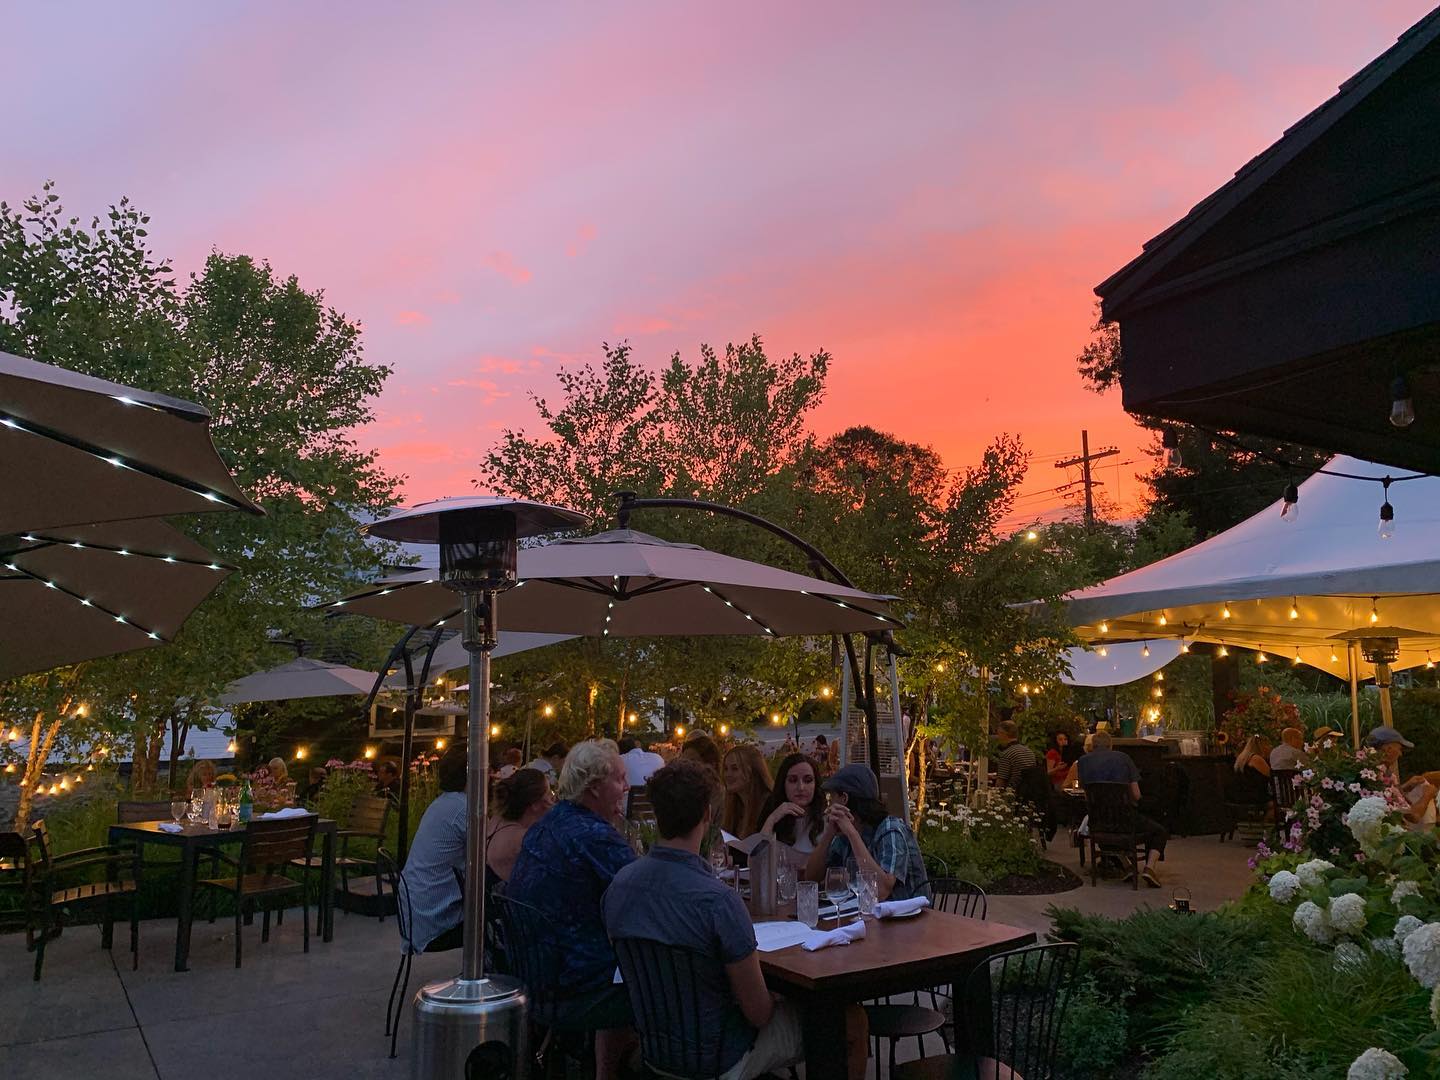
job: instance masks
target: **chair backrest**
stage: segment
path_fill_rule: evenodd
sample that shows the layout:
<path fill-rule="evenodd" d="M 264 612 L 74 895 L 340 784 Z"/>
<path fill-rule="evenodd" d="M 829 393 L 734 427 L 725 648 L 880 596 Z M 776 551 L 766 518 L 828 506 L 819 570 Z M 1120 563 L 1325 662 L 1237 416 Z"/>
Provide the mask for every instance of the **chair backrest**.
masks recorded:
<path fill-rule="evenodd" d="M 242 873 L 265 872 L 272 868 L 283 867 L 293 859 L 306 858 L 310 855 L 318 816 L 313 813 L 298 817 L 267 819 L 254 819 L 246 825 L 240 862 Z"/>
<path fill-rule="evenodd" d="M 940 911 L 984 920 L 988 913 L 988 898 L 981 886 L 957 877 L 944 876 L 930 878 L 933 906 Z"/>
<path fill-rule="evenodd" d="M 630 787 L 628 795 L 627 817 L 633 820 L 646 819 L 653 819 L 654 815 L 653 808 L 648 798 L 647 789 L 644 785 Z"/>
<path fill-rule="evenodd" d="M 950 874 L 948 863 L 941 857 L 921 852 L 927 875 L 932 881 L 938 878 L 948 878 Z"/>
<path fill-rule="evenodd" d="M 1271 795 L 1276 805 L 1277 812 L 1282 812 L 1293 807 L 1299 795 L 1297 788 L 1298 769 L 1272 769 L 1270 780 Z"/>
<path fill-rule="evenodd" d="M 31 847 L 31 863 L 37 872 L 48 874 L 52 868 L 52 860 L 53 848 L 44 819 L 32 821 L 31 832 L 29 840 Z"/>
<path fill-rule="evenodd" d="M 1055 944 L 1033 946 L 992 956 L 987 964 L 980 964 L 969 976 L 965 1004 L 965 1024 L 970 1046 L 1028 1080 L 1051 1080 L 1068 992 L 1078 968 L 1079 945 L 1065 942 Z M 1012 1075 L 997 1068 L 996 1075 Z"/>
<path fill-rule="evenodd" d="M 548 1021 L 560 988 L 564 957 L 560 949 L 546 932 L 548 918 L 541 910 L 497 891 L 492 898 L 499 909 L 511 973 L 525 985 L 530 997 L 534 1014 L 543 1024 Z"/>
<path fill-rule="evenodd" d="M 390 799 L 385 795 L 359 794 L 353 800 L 350 807 L 346 829 L 350 832 L 383 838 L 391 805 Z"/>
<path fill-rule="evenodd" d="M 1131 797 L 1129 784 L 1121 782 L 1098 782 L 1085 785 L 1090 835 L 1097 838 L 1101 836 L 1130 836 L 1138 831 L 1138 814 Z"/>
<path fill-rule="evenodd" d="M 1015 790 L 1016 796 L 1030 805 L 1036 813 L 1043 818 L 1048 811 L 1052 786 L 1049 780 L 1044 758 L 1037 758 L 1035 763 L 1022 769 L 1016 779 Z"/>
<path fill-rule="evenodd" d="M 724 1029 L 712 1020 L 723 1011 L 736 1012 L 724 967 L 718 958 L 708 957 L 694 951 L 643 938 L 616 938 L 613 943 L 634 1014 L 646 1064 L 673 1076 L 708 1080 L 723 1074 Z"/>
<path fill-rule="evenodd" d="M 170 820 L 170 802 L 150 801 L 136 801 L 126 800 L 117 803 L 116 822 L 120 824 L 140 822 Z"/>

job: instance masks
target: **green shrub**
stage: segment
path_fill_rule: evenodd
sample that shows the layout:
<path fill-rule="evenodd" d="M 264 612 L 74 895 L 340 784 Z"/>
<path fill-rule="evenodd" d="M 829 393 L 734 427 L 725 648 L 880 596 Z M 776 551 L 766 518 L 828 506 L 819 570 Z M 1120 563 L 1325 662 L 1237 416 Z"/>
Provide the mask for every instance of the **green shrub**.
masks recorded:
<path fill-rule="evenodd" d="M 1126 1001 L 1107 997 L 1101 993 L 1093 975 L 1082 975 L 1067 997 L 1059 1042 L 1059 1061 L 1064 1076 L 1077 1078 L 1106 1077 L 1126 1057 L 1128 1049 Z"/>
<path fill-rule="evenodd" d="M 1406 775 L 1440 769 L 1440 689 L 1426 688 L 1414 688 L 1394 694 L 1394 726 L 1415 745 L 1414 749 L 1405 751 L 1402 767 Z"/>
<path fill-rule="evenodd" d="M 1012 874 L 1033 875 L 1040 871 L 1042 859 L 1030 836 L 1030 812 L 1019 808 L 1008 791 L 991 790 L 986 804 L 976 808 L 967 807 L 957 800 L 945 800 L 926 810 L 917 835 L 922 853 L 943 859 L 953 875 L 967 878 L 983 886 Z"/>

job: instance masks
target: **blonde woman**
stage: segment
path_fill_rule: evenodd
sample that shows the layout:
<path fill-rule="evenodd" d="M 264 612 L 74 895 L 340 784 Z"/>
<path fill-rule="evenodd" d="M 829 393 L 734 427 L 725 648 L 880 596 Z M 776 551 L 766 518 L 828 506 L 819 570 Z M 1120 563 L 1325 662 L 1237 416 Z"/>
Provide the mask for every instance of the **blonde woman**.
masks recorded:
<path fill-rule="evenodd" d="M 765 805 L 770 796 L 772 785 L 767 763 L 760 749 L 756 745 L 743 743 L 733 747 L 724 755 L 721 777 L 725 786 L 720 828 L 734 836 L 743 838 L 758 832 L 762 823 Z"/>
<path fill-rule="evenodd" d="M 189 772 L 186 783 L 187 790 L 192 798 L 205 788 L 215 784 L 217 773 L 217 768 L 213 760 L 203 759 L 196 762 Z"/>
<path fill-rule="evenodd" d="M 278 786 L 289 782 L 288 769 L 285 761 L 278 756 L 272 758 L 266 766 L 271 782 Z"/>

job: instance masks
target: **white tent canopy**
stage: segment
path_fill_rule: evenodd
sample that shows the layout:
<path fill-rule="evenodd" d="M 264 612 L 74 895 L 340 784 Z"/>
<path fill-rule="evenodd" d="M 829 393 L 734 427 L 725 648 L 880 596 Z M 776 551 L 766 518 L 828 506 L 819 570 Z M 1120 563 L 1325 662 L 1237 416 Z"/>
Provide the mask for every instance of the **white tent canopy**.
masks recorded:
<path fill-rule="evenodd" d="M 1396 511 L 1393 538 L 1381 540 L 1377 528 L 1383 488 L 1377 483 L 1317 473 L 1299 487 L 1298 521 L 1282 520 L 1280 503 L 1188 550 L 1065 597 L 1067 615 L 1081 637 L 1091 642 L 1185 639 L 1263 651 L 1278 661 L 1300 661 L 1342 678 L 1349 678 L 1349 652 L 1337 635 L 1374 626 L 1404 628 L 1418 635 L 1401 639 L 1397 669 L 1428 664 L 1433 651 L 1440 659 L 1440 531 L 1440 477 L 1423 477 L 1392 484 L 1388 496 Z M 1378 480 L 1388 474 L 1385 467 L 1337 456 L 1325 468 Z M 1373 678 L 1373 667 L 1359 659 L 1356 674 L 1359 679 Z"/>
<path fill-rule="evenodd" d="M 1181 652 L 1181 642 L 1177 639 L 1149 642 L 1118 643 L 1104 646 L 1105 651 L 1103 655 L 1097 650 L 1078 647 L 1066 650 L 1065 657 L 1071 673 L 1060 680 L 1064 685 L 1084 687 L 1102 687 L 1119 686 L 1150 676 L 1178 657 Z"/>

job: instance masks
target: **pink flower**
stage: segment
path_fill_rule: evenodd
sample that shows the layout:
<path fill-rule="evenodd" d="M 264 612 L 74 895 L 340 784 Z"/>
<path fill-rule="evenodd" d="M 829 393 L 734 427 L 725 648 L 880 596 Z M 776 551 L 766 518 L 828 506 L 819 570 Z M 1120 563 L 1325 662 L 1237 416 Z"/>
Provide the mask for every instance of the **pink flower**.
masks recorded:
<path fill-rule="evenodd" d="M 1368 780 L 1374 781 L 1378 779 L 1377 775 L 1373 769 L 1365 768 L 1360 771 L 1361 778 Z"/>
<path fill-rule="evenodd" d="M 1359 794 L 1362 790 L 1361 785 L 1357 782 L 1353 782 L 1348 785 L 1349 792 Z"/>
<path fill-rule="evenodd" d="M 1354 856 L 1355 860 L 1362 863 L 1366 860 L 1366 856 L 1363 852 L 1357 851 Z"/>
<path fill-rule="evenodd" d="M 1328 777 L 1324 777 L 1321 781 L 1322 788 L 1331 789 L 1333 785 L 1331 779 Z"/>

